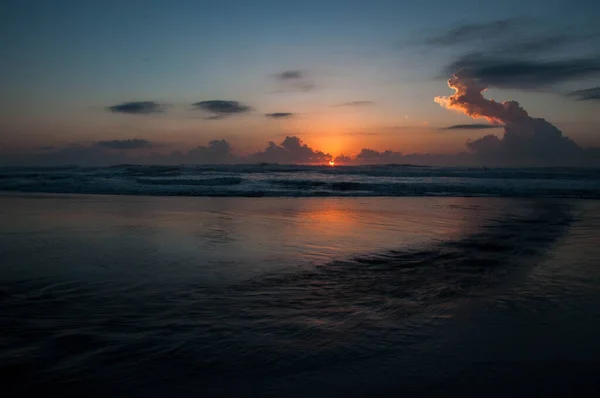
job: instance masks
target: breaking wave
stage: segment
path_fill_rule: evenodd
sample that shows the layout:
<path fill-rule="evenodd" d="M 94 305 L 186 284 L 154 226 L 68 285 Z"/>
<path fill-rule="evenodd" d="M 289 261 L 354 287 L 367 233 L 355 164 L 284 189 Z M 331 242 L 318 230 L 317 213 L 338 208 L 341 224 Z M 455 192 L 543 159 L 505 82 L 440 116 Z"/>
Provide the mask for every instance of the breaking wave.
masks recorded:
<path fill-rule="evenodd" d="M 336 167 L 261 164 L 255 165 L 175 166 L 154 166 L 124 165 L 102 168 L 0 168 L 0 190 L 9 191 L 63 193 L 149 195 L 222 196 L 269 196 L 273 197 L 342 196 L 471 196 L 600 198 L 600 170 L 594 169 L 560 168 L 533 168 L 507 169 L 425 167 L 405 165 L 362 166 Z"/>

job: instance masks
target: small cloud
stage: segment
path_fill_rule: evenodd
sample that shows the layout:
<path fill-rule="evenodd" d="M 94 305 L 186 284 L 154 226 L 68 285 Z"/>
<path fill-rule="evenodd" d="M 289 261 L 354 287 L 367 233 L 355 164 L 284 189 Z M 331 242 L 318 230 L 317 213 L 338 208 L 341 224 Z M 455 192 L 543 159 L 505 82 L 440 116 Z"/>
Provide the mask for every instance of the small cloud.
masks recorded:
<path fill-rule="evenodd" d="M 294 113 L 284 112 L 278 112 L 274 113 L 269 113 L 265 114 L 266 117 L 276 119 L 280 119 L 293 117 L 295 115 Z"/>
<path fill-rule="evenodd" d="M 195 102 L 193 105 L 195 109 L 202 110 L 213 114 L 205 119 L 215 120 L 238 114 L 250 112 L 252 108 L 237 101 L 223 100 L 210 100 L 206 101 Z"/>
<path fill-rule="evenodd" d="M 301 79 L 305 77 L 303 72 L 298 70 L 287 70 L 289 71 L 284 71 L 277 74 L 276 73 L 276 78 L 280 80 L 290 80 Z"/>
<path fill-rule="evenodd" d="M 502 125 L 498 125 L 484 124 L 475 123 L 473 124 L 461 124 L 453 125 L 446 127 L 440 128 L 440 130 L 477 130 L 488 129 L 504 127 Z"/>
<path fill-rule="evenodd" d="M 127 140 L 118 140 L 100 141 L 95 144 L 97 146 L 111 149 L 128 150 L 145 148 L 149 148 L 153 146 L 151 142 L 147 140 L 141 139 L 129 139 Z"/>
<path fill-rule="evenodd" d="M 164 106 L 160 104 L 153 101 L 136 101 L 132 102 L 127 102 L 112 106 L 107 107 L 106 109 L 111 112 L 115 113 L 138 114 L 147 114 L 160 113 L 164 112 Z"/>
<path fill-rule="evenodd" d="M 375 102 L 366 100 L 360 100 L 356 101 L 352 101 L 339 104 L 338 104 L 334 106 L 351 107 L 371 106 L 375 104 Z"/>
<path fill-rule="evenodd" d="M 306 73 L 299 70 L 287 70 L 274 75 L 276 79 L 282 87 L 283 90 L 292 91 L 309 91 L 315 88 L 315 84 L 311 80 L 306 74 Z"/>
<path fill-rule="evenodd" d="M 592 88 L 581 90 L 574 91 L 568 94 L 568 96 L 575 97 L 576 97 L 577 101 L 588 101 L 590 100 L 595 101 L 599 101 L 600 99 L 600 87 L 595 87 L 593 88 Z"/>

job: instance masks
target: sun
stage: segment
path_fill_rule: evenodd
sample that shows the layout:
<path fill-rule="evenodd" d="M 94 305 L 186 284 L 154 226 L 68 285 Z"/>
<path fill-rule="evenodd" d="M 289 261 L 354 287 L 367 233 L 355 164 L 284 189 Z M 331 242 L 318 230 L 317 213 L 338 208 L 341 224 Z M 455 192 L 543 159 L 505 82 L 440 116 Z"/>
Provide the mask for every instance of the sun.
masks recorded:
<path fill-rule="evenodd" d="M 335 163 L 332 159 L 330 162 L 329 160 L 329 165 L 332 166 L 336 165 L 335 164 Z"/>

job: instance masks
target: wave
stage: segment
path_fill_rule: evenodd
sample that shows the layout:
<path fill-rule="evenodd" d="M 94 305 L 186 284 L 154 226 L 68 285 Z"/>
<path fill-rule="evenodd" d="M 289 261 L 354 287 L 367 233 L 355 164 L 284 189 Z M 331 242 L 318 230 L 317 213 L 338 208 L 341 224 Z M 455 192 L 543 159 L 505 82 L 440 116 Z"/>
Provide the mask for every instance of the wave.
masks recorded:
<path fill-rule="evenodd" d="M 186 179 L 182 178 L 178 179 L 163 179 L 143 178 L 139 178 L 135 181 L 141 184 L 158 185 L 191 185 L 208 186 L 231 185 L 236 185 L 241 183 L 245 180 L 239 177 L 215 177 L 217 178 L 193 179 Z"/>
<path fill-rule="evenodd" d="M 24 168 L 0 169 L 0 190 L 28 192 L 104 194 L 149 195 L 228 196 L 267 196 L 278 197 L 335 196 L 476 196 L 600 198 L 600 170 L 564 168 L 516 169 L 448 168 L 401 165 L 332 167 L 328 166 L 267 165 L 177 166 L 150 166 L 122 165 L 104 168 L 58 168 L 46 169 Z"/>
<path fill-rule="evenodd" d="M 289 375 L 305 380 L 308 372 L 323 374 L 344 364 L 356 369 L 373 368 L 364 360 L 382 358 L 387 369 L 389 358 L 400 357 L 422 346 L 412 342 L 431 344 L 423 322 L 435 329 L 439 316 L 451 316 L 462 301 L 477 295 L 493 297 L 489 292 L 537 263 L 573 224 L 575 212 L 566 201 L 520 201 L 513 209 L 503 200 L 503 212 L 486 221 L 482 227 L 447 241 L 429 243 L 406 249 L 360 254 L 345 260 L 332 261 L 318 266 L 294 267 L 223 286 L 206 287 L 195 277 L 180 285 L 161 278 L 156 283 L 122 284 L 118 282 L 83 283 L 63 278 L 20 282 L 4 294 L 10 297 L 3 302 L 5 318 L 12 320 L 10 338 L 25 347 L 24 353 L 9 351 L 5 379 L 26 374 L 31 383 L 8 383 L 9 391 L 16 390 L 23 394 L 35 388 L 63 388 L 64 394 L 89 391 L 90 384 L 104 395 L 123 396 L 142 385 L 145 396 L 162 389 L 165 383 L 147 383 L 153 377 L 123 378 L 123 374 L 162 375 L 166 371 L 170 381 L 165 388 L 165 396 L 176 387 L 181 396 L 190 391 L 213 391 L 220 394 L 234 375 L 242 387 L 265 377 L 286 381 Z M 56 383 L 66 374 L 74 382 L 64 385 Z M 122 383 L 110 384 L 105 381 L 122 379 Z"/>
<path fill-rule="evenodd" d="M 580 188 L 573 186 L 566 190 L 564 186 L 546 186 L 542 184 L 499 185 L 485 184 L 476 184 L 463 181 L 418 181 L 394 182 L 390 181 L 380 182 L 334 181 L 330 182 L 321 180 L 267 180 L 269 184 L 302 190 L 311 189 L 325 191 L 329 190 L 333 194 L 340 192 L 350 192 L 357 196 L 436 196 L 440 195 L 453 196 L 487 196 L 520 197 L 598 197 L 599 192 L 595 190 Z"/>
<path fill-rule="evenodd" d="M 319 312 L 318 308 L 309 309 L 310 306 L 331 306 L 331 300 L 343 302 L 345 307 L 385 310 L 387 316 L 394 315 L 404 317 L 420 312 L 425 308 L 472 294 L 475 290 L 491 288 L 505 280 L 511 273 L 521 267 L 534 266 L 536 258 L 543 256 L 549 247 L 566 234 L 575 219 L 570 204 L 555 202 L 536 202 L 527 204 L 527 213 L 519 216 L 507 215 L 499 219 L 491 220 L 479 231 L 456 239 L 414 249 L 361 255 L 342 261 L 334 261 L 306 271 L 293 271 L 265 276 L 235 285 L 234 290 L 258 301 L 257 305 L 289 307 L 298 311 Z M 323 292 L 322 296 L 303 300 L 308 285 L 311 291 Z M 261 295 L 247 294 L 254 291 L 260 291 Z M 298 302 L 303 302 L 303 307 L 294 306 Z"/>
<path fill-rule="evenodd" d="M 115 170 L 122 170 L 125 174 L 133 176 L 146 176 L 177 175 L 181 174 L 181 167 L 177 166 L 157 166 L 155 165 L 151 166 L 129 165 L 120 165 L 109 168 Z"/>

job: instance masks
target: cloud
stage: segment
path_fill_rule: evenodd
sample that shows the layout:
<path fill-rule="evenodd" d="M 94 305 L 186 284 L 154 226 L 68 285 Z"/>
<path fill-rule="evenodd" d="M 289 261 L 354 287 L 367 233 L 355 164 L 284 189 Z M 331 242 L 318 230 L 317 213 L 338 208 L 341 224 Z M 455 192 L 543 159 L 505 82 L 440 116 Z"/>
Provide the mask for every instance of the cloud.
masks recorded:
<path fill-rule="evenodd" d="M 278 119 L 285 118 L 289 118 L 294 116 L 295 115 L 294 113 L 284 112 L 278 112 L 274 113 L 269 113 L 265 114 L 266 117 L 271 118 Z"/>
<path fill-rule="evenodd" d="M 189 151 L 184 157 L 184 162 L 180 163 L 205 164 L 220 164 L 239 163 L 240 159 L 232 153 L 232 147 L 226 140 L 223 139 L 219 140 L 213 140 L 209 142 L 208 146 L 199 146 Z"/>
<path fill-rule="evenodd" d="M 287 70 L 289 71 L 284 71 L 276 74 L 276 78 L 280 80 L 295 80 L 304 78 L 304 74 L 302 71 L 296 70 Z"/>
<path fill-rule="evenodd" d="M 234 115 L 239 114 L 250 112 L 252 108 L 237 101 L 225 100 L 210 100 L 204 101 L 197 102 L 193 104 L 194 108 L 200 110 L 205 111 L 213 115 L 207 117 L 207 119 L 219 119 Z"/>
<path fill-rule="evenodd" d="M 543 119 L 531 117 L 516 101 L 498 102 L 483 97 L 486 86 L 466 76 L 462 72 L 454 75 L 448 82 L 449 87 L 455 90 L 454 94 L 448 97 L 436 97 L 435 101 L 446 108 L 455 110 L 475 118 L 484 118 L 495 124 L 504 123 L 504 134 L 502 139 L 492 134 L 476 140 L 467 142 L 467 147 L 477 156 L 490 164 L 503 165 L 547 165 L 559 163 L 567 164 L 580 162 L 587 153 L 552 124 Z"/>
<path fill-rule="evenodd" d="M 263 162 L 274 163 L 319 164 L 326 163 L 333 159 L 331 155 L 311 148 L 300 140 L 300 138 L 293 136 L 288 136 L 278 145 L 273 142 L 269 142 L 267 148 L 263 151 L 258 152 L 249 157 L 249 161 L 258 163 Z"/>
<path fill-rule="evenodd" d="M 440 35 L 429 38 L 425 41 L 427 45 L 441 46 L 454 45 L 472 41 L 485 39 L 486 40 L 492 39 L 506 34 L 507 29 L 513 28 L 516 24 L 516 19 L 504 19 L 490 22 L 465 24 L 459 25 Z"/>
<path fill-rule="evenodd" d="M 593 100 L 597 101 L 600 100 L 600 87 L 596 87 L 592 88 L 581 90 L 574 91 L 568 94 L 568 95 L 572 97 L 576 97 L 578 101 L 584 101 Z"/>
<path fill-rule="evenodd" d="M 356 161 L 360 163 L 367 163 L 371 164 L 384 163 L 386 164 L 401 163 L 402 153 L 389 150 L 382 152 L 377 151 L 372 149 L 364 148 L 356 157 Z"/>
<path fill-rule="evenodd" d="M 299 70 L 288 70 L 275 74 L 275 78 L 279 83 L 283 91 L 302 91 L 304 92 L 312 90 L 315 88 L 315 84 L 311 80 L 306 74 L 306 73 Z"/>
<path fill-rule="evenodd" d="M 477 47 L 485 53 L 506 56 L 530 57 L 537 54 L 555 52 L 562 47 L 569 46 L 572 50 L 574 46 L 596 40 L 597 35 L 588 33 L 582 34 L 574 28 L 562 31 L 553 30 L 550 34 L 545 26 L 537 24 L 534 20 L 523 18 L 511 18 L 481 23 L 471 23 L 459 25 L 443 33 L 426 39 L 425 44 L 430 46 L 455 47 L 469 45 Z"/>
<path fill-rule="evenodd" d="M 444 76 L 458 71 L 482 84 L 490 87 L 528 89 L 539 89 L 565 82 L 600 74 L 600 58 L 596 50 L 598 34 L 586 32 L 577 26 L 561 31 L 554 29 L 549 33 L 543 24 L 539 24 L 532 20 L 520 18 L 514 18 L 482 23 L 463 24 L 437 36 L 424 40 L 427 45 L 458 48 L 462 50 L 444 69 Z M 568 54 L 581 54 L 576 57 Z"/>
<path fill-rule="evenodd" d="M 452 96 L 446 97 L 441 96 L 435 97 L 434 101 L 444 107 L 458 111 L 474 118 L 486 118 L 491 124 L 510 123 L 517 123 L 530 117 L 526 111 L 515 101 L 504 102 L 502 103 L 484 98 L 483 93 L 488 87 L 480 83 L 461 71 L 452 76 L 448 81 L 448 86 L 456 92 Z"/>
<path fill-rule="evenodd" d="M 60 166 L 69 165 L 92 166 L 107 166 L 119 164 L 164 165 L 195 164 L 223 164 L 260 163 L 264 162 L 286 164 L 326 164 L 332 159 L 331 155 L 309 147 L 301 142 L 297 137 L 287 137 L 280 145 L 270 142 L 265 150 L 248 156 L 235 155 L 231 145 L 224 139 L 210 141 L 207 145 L 202 145 L 185 152 L 176 151 L 168 154 L 150 153 L 141 154 L 135 151 L 116 151 L 97 145 L 87 145 L 71 144 L 55 150 L 25 154 L 3 155 L 0 159 L 2 166 Z M 562 166 L 600 166 L 600 148 L 582 149 L 576 146 L 569 152 L 564 150 L 564 142 L 559 139 L 538 138 L 528 141 L 527 137 L 515 135 L 510 130 L 502 139 L 492 134 L 466 143 L 470 151 L 453 154 L 404 154 L 390 150 L 380 151 L 364 147 L 357 156 L 340 155 L 333 160 L 339 165 L 401 164 L 408 165 L 455 166 L 513 166 L 524 165 L 537 166 L 541 165 Z M 532 142 L 540 156 L 532 160 L 531 153 Z M 539 132 L 551 128 L 546 125 L 536 128 Z M 558 143 L 561 149 L 558 153 L 553 146 Z"/>
<path fill-rule="evenodd" d="M 502 127 L 501 125 L 487 124 L 483 124 L 475 123 L 473 124 L 463 124 L 453 125 L 446 127 L 441 128 L 440 130 L 479 130 L 484 129 L 497 128 Z"/>
<path fill-rule="evenodd" d="M 106 148 L 112 149 L 127 150 L 144 148 L 148 148 L 152 147 L 152 143 L 150 141 L 143 139 L 130 139 L 126 140 L 117 140 L 101 141 L 96 143 L 95 145 Z"/>
<path fill-rule="evenodd" d="M 127 102 L 112 106 L 107 107 L 106 109 L 111 112 L 115 113 L 138 114 L 147 114 L 160 113 L 164 112 L 164 106 L 160 104 L 153 101 L 136 101 L 132 102 Z"/>
<path fill-rule="evenodd" d="M 585 37 L 569 35 L 570 34 L 553 34 L 544 36 L 519 38 L 520 41 L 511 40 L 496 47 L 487 48 L 490 51 L 500 55 L 523 56 L 527 56 L 554 51 L 562 47 L 580 40 L 585 39 Z"/>
<path fill-rule="evenodd" d="M 339 104 L 338 104 L 334 106 L 351 107 L 371 106 L 375 104 L 375 102 L 366 100 L 359 100 L 355 101 L 352 101 Z"/>
<path fill-rule="evenodd" d="M 342 154 L 341 154 L 334 159 L 334 162 L 338 165 L 349 165 L 354 163 L 354 159 L 352 157 Z"/>
<path fill-rule="evenodd" d="M 480 53 L 462 55 L 446 67 L 446 71 L 450 73 L 454 71 L 460 70 L 461 74 L 484 85 L 502 88 L 534 89 L 548 86 L 563 82 L 600 74 L 600 58 L 586 58 L 562 60 L 544 60 L 540 61 L 523 59 L 516 59 L 491 56 Z"/>

